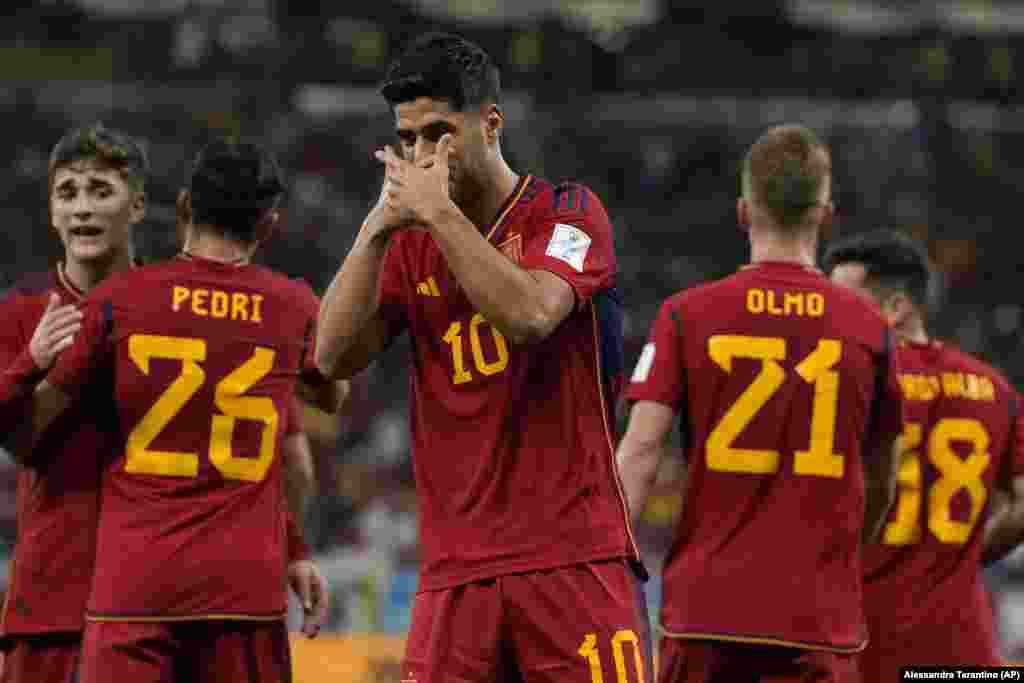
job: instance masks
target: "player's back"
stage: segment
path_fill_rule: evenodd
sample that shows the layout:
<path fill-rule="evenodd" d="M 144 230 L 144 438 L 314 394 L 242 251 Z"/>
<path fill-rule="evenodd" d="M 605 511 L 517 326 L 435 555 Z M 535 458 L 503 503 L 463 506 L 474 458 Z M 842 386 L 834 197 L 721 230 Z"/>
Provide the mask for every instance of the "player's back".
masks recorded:
<path fill-rule="evenodd" d="M 1009 486 L 1009 479 L 1022 467 L 1010 457 L 1016 396 L 1000 373 L 982 362 L 942 343 L 901 344 L 899 348 L 900 382 L 907 408 L 897 498 L 879 542 L 865 549 L 865 606 L 872 639 L 863 661 L 869 671 L 895 660 L 886 670 L 896 671 L 898 664 L 998 664 L 992 612 L 983 585 L 980 564 L 984 525 L 989 509 L 988 501 L 995 485 Z"/>
<path fill-rule="evenodd" d="M 279 444 L 295 380 L 311 356 L 317 302 L 309 288 L 260 267 L 181 257 L 112 278 L 90 295 L 85 332 L 105 336 L 125 449 L 105 475 L 94 587 L 89 606 L 91 618 L 171 617 L 198 618 L 220 616 L 278 618 L 285 607 Z"/>
<path fill-rule="evenodd" d="M 859 547 L 864 515 L 864 477 L 861 455 L 875 395 L 888 370 L 888 331 L 880 315 L 853 294 L 833 286 L 819 271 L 794 264 L 761 262 L 721 281 L 681 293 L 669 300 L 680 328 L 687 403 L 682 411 L 688 463 L 688 484 L 683 513 L 665 571 L 664 624 L 669 633 L 840 650 L 858 650 L 865 638 L 861 611 Z"/>

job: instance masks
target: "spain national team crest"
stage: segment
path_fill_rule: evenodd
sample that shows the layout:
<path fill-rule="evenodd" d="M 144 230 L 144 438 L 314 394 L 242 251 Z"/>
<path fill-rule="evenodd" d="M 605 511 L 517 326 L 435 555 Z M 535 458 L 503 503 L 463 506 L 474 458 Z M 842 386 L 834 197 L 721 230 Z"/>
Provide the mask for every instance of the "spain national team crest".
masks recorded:
<path fill-rule="evenodd" d="M 522 256 L 522 238 L 521 234 L 515 234 L 498 245 L 497 249 L 507 257 L 514 263 L 520 263 Z"/>

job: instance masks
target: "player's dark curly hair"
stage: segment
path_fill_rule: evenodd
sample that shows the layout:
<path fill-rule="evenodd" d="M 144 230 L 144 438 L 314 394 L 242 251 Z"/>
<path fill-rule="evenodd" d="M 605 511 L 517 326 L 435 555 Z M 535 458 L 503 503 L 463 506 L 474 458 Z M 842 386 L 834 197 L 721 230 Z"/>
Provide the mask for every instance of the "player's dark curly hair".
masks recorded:
<path fill-rule="evenodd" d="M 897 232 L 890 230 L 877 230 L 853 235 L 834 243 L 827 249 L 823 259 L 823 268 L 829 273 L 837 266 L 846 263 L 862 263 L 866 269 L 866 284 L 879 299 L 896 292 L 904 293 L 923 311 L 930 310 L 936 295 L 934 273 L 926 251 L 921 244 Z"/>
<path fill-rule="evenodd" d="M 120 131 L 105 127 L 100 121 L 69 130 L 56 144 L 52 150 L 48 166 L 48 177 L 51 188 L 57 169 L 81 161 L 93 161 L 116 170 L 133 190 L 143 191 L 149 170 L 148 158 L 142 142 Z"/>
<path fill-rule="evenodd" d="M 255 144 L 225 140 L 209 144 L 200 151 L 194 163 L 189 182 L 193 223 L 219 229 L 224 235 L 245 243 L 252 243 L 256 238 L 256 226 L 269 210 L 273 208 L 284 191 L 280 170 L 273 156 L 266 150 Z"/>
<path fill-rule="evenodd" d="M 490 102 L 498 102 L 500 97 L 500 73 L 487 53 L 479 46 L 457 35 L 442 33 L 431 33 L 420 37 L 407 46 L 404 52 L 389 65 L 380 91 L 391 107 L 423 96 L 448 102 L 453 111 L 463 111 L 468 107 Z"/>

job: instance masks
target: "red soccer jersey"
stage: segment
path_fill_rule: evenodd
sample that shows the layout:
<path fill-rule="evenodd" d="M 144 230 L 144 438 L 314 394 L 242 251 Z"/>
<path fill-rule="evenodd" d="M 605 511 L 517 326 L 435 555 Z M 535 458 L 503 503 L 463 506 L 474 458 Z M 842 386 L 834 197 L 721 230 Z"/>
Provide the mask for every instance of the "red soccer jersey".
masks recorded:
<path fill-rule="evenodd" d="M 82 401 L 81 388 L 94 377 L 112 376 L 119 426 L 126 440 L 104 475 L 93 587 L 88 604 L 88 619 L 124 619 L 280 618 L 285 610 L 285 530 L 279 449 L 298 374 L 313 371 L 313 342 L 318 303 L 310 288 L 260 267 L 181 257 L 111 277 L 89 294 L 82 330 L 48 375 L 51 382 Z"/>
<path fill-rule="evenodd" d="M 666 632 L 675 636 L 773 644 L 853 652 L 863 647 L 866 635 L 861 605 L 860 539 L 864 515 L 864 478 L 862 456 L 872 450 L 864 438 L 875 414 L 881 431 L 897 432 L 900 409 L 886 326 L 881 316 L 857 295 L 834 286 L 816 270 L 788 263 L 762 263 L 719 281 L 674 295 L 663 304 L 634 372 L 628 396 L 631 401 L 657 401 L 679 410 L 689 469 L 683 510 L 664 571 L 662 623 Z"/>
<path fill-rule="evenodd" d="M 16 499 L 17 535 L 0 626 L 0 633 L 4 638 L 55 632 L 81 631 L 93 565 L 96 521 L 98 516 L 101 462 L 117 441 L 109 402 L 77 405 L 43 434 L 34 450 L 35 467 L 18 469 Z M 16 284 L 0 309 L 0 366 L 10 368 L 14 365 L 35 366 L 27 352 L 29 341 L 48 303 L 51 292 L 57 292 L 63 305 L 80 301 L 81 293 L 58 271 L 27 276 Z M 24 423 L 29 404 L 16 400 L 4 400 L 0 408 L 5 431 Z M 9 372 L 4 375 L 5 384 L 12 379 Z"/>
<path fill-rule="evenodd" d="M 409 329 L 413 350 L 411 423 L 414 467 L 419 499 L 421 559 L 420 590 L 432 590 L 506 574 L 616 557 L 637 557 L 614 464 L 612 409 L 619 390 L 622 366 L 620 301 L 614 287 L 616 268 L 611 227 L 600 201 L 589 189 L 575 184 L 555 187 L 538 178 L 524 177 L 486 235 L 493 245 L 524 268 L 550 271 L 571 284 L 578 306 L 552 335 L 536 345 L 515 346 L 473 309 L 429 232 L 412 230 L 397 234 L 390 243 L 380 280 L 381 311 L 395 333 Z"/>
<path fill-rule="evenodd" d="M 879 543 L 865 549 L 865 607 L 870 629 L 871 644 L 863 657 L 867 665 L 883 652 L 898 653 L 905 664 L 996 665 L 999 660 L 992 613 L 983 585 L 980 563 L 984 524 L 989 512 L 988 499 L 993 487 L 1009 488 L 1011 478 L 1024 474 L 1024 423 L 1014 421 L 1018 411 L 1016 394 L 997 370 L 951 347 L 936 343 L 899 345 L 900 380 L 906 407 L 898 496 Z"/>

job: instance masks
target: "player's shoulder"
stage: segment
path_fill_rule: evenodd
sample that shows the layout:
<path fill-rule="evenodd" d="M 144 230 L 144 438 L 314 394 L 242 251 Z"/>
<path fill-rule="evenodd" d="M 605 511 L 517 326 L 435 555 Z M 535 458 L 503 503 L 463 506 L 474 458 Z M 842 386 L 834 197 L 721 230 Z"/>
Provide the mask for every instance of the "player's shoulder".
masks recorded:
<path fill-rule="evenodd" d="M 1002 371 L 980 358 L 961 349 L 949 342 L 935 342 L 940 350 L 942 365 L 946 368 L 976 375 L 987 377 L 991 380 L 1005 392 L 1015 392 L 1012 386 Z"/>
<path fill-rule="evenodd" d="M 4 317 L 9 319 L 14 314 L 15 310 L 28 310 L 35 304 L 44 305 L 48 294 L 56 288 L 58 283 L 55 270 L 26 273 L 18 278 L 11 286 L 0 295 L 0 307 L 4 312 Z"/>
<path fill-rule="evenodd" d="M 298 277 L 292 277 L 268 267 L 254 264 L 245 272 L 246 284 L 254 288 L 259 289 L 288 304 L 297 306 L 305 310 L 317 310 L 319 306 L 319 299 L 310 285 L 305 279 Z"/>
<path fill-rule="evenodd" d="M 147 292 L 153 291 L 150 286 L 173 269 L 173 260 L 147 263 L 140 263 L 136 267 L 111 274 L 89 291 L 86 297 L 86 301 L 107 301 L 121 297 L 129 297 L 135 299 Z"/>
<path fill-rule="evenodd" d="M 606 210 L 597 193 L 587 185 L 578 181 L 569 179 L 553 182 L 534 176 L 530 176 L 521 190 L 522 194 L 519 201 L 528 206 L 541 215 L 570 220 L 575 217 L 580 219 L 597 217 L 607 221 Z"/>
<path fill-rule="evenodd" d="M 49 270 L 47 271 L 39 271 L 33 272 L 23 275 L 17 279 L 7 291 L 7 295 L 13 297 L 21 296 L 26 297 L 40 296 L 52 290 L 57 284 L 55 270 Z"/>

